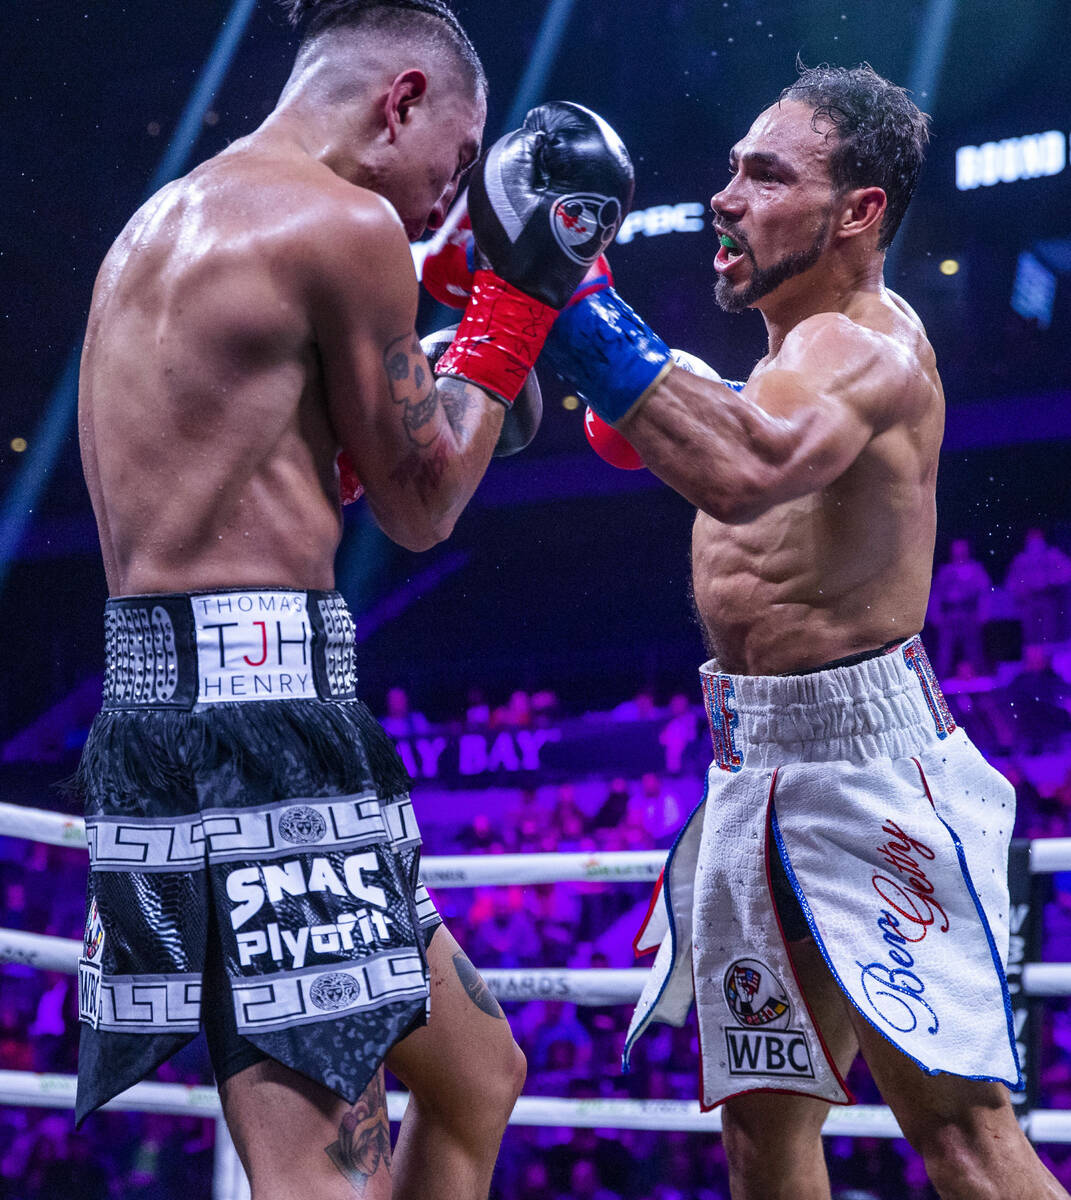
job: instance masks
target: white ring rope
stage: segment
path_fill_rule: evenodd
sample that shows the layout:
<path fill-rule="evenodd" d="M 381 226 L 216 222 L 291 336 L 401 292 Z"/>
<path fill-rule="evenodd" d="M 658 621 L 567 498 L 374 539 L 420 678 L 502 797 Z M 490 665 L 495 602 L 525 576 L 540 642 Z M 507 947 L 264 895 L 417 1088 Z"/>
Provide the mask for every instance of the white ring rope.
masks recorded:
<path fill-rule="evenodd" d="M 456 887 L 586 881 L 649 881 L 657 878 L 664 861 L 664 851 L 638 852 L 432 856 L 422 862 L 422 877 L 431 886 Z M 520 1098 L 509 1122 L 515 1125 L 634 1129 L 691 1132 L 719 1132 L 720 1111 L 702 1113 L 695 1102 L 665 1100 Z M 544 1000 L 595 1006 L 633 1004 L 648 973 L 644 969 L 542 970 L 493 969 L 482 972 L 492 992 L 502 1001 Z M 142 1081 L 106 1106 L 118 1110 L 220 1118 L 219 1100 L 215 1088 Z M 0 835 L 84 849 L 85 823 L 79 818 L 0 802 Z M 75 974 L 81 949 L 80 941 L 0 928 L 0 962 L 25 964 L 40 969 Z M 76 1077 L 0 1070 L 0 1104 L 66 1108 L 74 1106 Z M 902 1137 L 899 1127 L 887 1107 L 859 1105 L 832 1109 L 822 1132 L 842 1136 Z M 1033 997 L 1071 995 L 1071 963 L 1026 963 L 1022 972 L 1023 993 Z M 1021 1119 L 1026 1134 L 1035 1142 L 1071 1143 L 1071 1113 L 1037 1109 Z M 1032 841 L 1029 870 L 1039 874 L 1071 869 L 1071 838 Z M 402 1093 L 387 1093 L 388 1115 L 400 1121 L 409 1097 Z"/>
<path fill-rule="evenodd" d="M 501 1001 L 544 1001 L 563 1002 L 586 1006 L 607 1006 L 633 1004 L 637 1001 L 648 973 L 646 968 L 624 969 L 493 969 L 481 969 L 481 974 L 495 996 Z M 75 974 L 82 946 L 76 940 L 0 928 L 0 963 L 19 963 L 39 969 Z M 1035 997 L 1063 997 L 1071 995 L 1071 963 L 1026 963 L 1023 968 L 1022 985 L 1024 994 Z"/>
<path fill-rule="evenodd" d="M 451 888 L 493 885 L 526 885 L 572 881 L 585 882 L 650 882 L 657 880 L 665 861 L 665 851 L 594 852 L 427 856 L 421 860 L 421 879 L 431 887 Z M 7 803 L 0 803 L 0 835 L 80 849 L 86 847 L 85 822 L 79 818 Z M 1071 839 L 1067 839 L 1070 864 L 1071 860 Z"/>
<path fill-rule="evenodd" d="M 657 880 L 664 864 L 667 851 L 583 852 L 429 856 L 421 859 L 421 877 L 427 885 L 441 888 L 565 882 L 624 882 Z M 0 835 L 57 845 L 85 848 L 85 822 L 80 818 L 8 803 L 0 803 Z M 1030 842 L 1030 872 L 1037 875 L 1071 870 L 1071 838 L 1045 838 Z"/>
<path fill-rule="evenodd" d="M 720 1110 L 703 1113 L 695 1101 L 641 1100 L 622 1098 L 574 1099 L 523 1096 L 518 1101 L 510 1119 L 510 1125 L 573 1128 L 605 1128 L 692 1132 L 719 1132 L 721 1127 Z M 111 1110 L 148 1112 L 184 1116 L 219 1117 L 221 1109 L 215 1088 L 155 1082 L 140 1082 L 103 1107 Z M 73 1108 L 76 1089 L 76 1076 L 0 1070 L 0 1104 L 56 1108 Z M 903 1134 L 889 1109 L 881 1106 L 858 1105 L 831 1109 L 822 1133 L 832 1136 L 901 1138 Z M 1021 1120 L 1026 1133 L 1033 1141 L 1071 1143 L 1071 1113 L 1057 1110 L 1036 1110 Z M 388 1092 L 387 1101 L 388 1117 L 395 1122 L 401 1119 L 409 1098 L 406 1093 Z"/>

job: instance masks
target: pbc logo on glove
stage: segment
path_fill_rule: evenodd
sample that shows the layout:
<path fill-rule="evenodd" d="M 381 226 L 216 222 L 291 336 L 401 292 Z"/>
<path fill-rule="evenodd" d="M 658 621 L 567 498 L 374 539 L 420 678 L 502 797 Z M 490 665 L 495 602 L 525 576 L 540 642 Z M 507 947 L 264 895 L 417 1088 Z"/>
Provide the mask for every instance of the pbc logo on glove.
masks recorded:
<path fill-rule="evenodd" d="M 621 203 L 615 198 L 593 193 L 573 193 L 557 198 L 550 211 L 551 227 L 556 240 L 565 254 L 577 263 L 590 264 L 604 251 L 616 234 L 622 218 Z"/>

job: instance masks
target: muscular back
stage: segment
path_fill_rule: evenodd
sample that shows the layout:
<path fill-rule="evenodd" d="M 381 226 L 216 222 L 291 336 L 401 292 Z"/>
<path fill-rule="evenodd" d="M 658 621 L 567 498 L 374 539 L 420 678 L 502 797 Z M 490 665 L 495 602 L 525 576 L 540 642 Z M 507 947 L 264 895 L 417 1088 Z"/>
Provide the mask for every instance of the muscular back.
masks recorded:
<path fill-rule="evenodd" d="M 693 530 L 693 584 L 696 607 L 711 651 L 726 670 L 759 674 L 805 669 L 918 632 L 925 616 L 935 533 L 935 482 L 944 415 L 943 397 L 932 350 L 914 313 L 890 294 L 863 293 L 844 316 L 875 336 L 876 353 L 903 360 L 890 373 L 886 409 L 849 466 L 818 489 L 773 505 L 747 521 L 729 524 L 700 510 Z M 748 387 L 765 373 L 795 368 L 794 356 L 806 357 L 809 348 L 788 338 L 778 355 L 759 364 Z"/>
<path fill-rule="evenodd" d="M 135 215 L 108 255 L 97 279 L 82 362 L 79 425 L 84 467 L 99 529 L 111 594 L 251 585 L 330 587 L 341 524 L 334 470 L 337 445 L 320 382 L 302 275 L 310 228 L 335 184 L 319 163 L 269 160 L 241 150 L 224 154 L 159 193 Z"/>

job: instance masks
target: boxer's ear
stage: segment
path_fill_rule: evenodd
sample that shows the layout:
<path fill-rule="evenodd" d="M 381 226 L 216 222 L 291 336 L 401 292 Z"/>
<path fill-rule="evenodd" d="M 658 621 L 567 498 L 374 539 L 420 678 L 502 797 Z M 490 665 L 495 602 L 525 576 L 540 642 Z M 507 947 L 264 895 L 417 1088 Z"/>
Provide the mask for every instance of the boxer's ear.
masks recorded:
<path fill-rule="evenodd" d="M 835 209 L 839 214 L 834 230 L 834 235 L 843 238 L 855 237 L 872 230 L 879 229 L 887 208 L 887 197 L 883 188 L 872 186 L 854 189 L 840 195 Z"/>
<path fill-rule="evenodd" d="M 398 74 L 391 83 L 390 88 L 382 97 L 383 115 L 388 133 L 388 139 L 391 143 L 396 140 L 399 130 L 408 120 L 413 107 L 423 99 L 427 92 L 427 78 L 423 71 L 416 68 L 411 68 Z"/>

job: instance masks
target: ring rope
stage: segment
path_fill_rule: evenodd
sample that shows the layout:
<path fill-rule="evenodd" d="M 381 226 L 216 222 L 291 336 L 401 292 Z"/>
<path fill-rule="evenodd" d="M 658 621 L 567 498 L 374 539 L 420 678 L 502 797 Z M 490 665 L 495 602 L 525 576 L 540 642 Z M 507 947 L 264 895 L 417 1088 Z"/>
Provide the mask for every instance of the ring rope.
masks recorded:
<path fill-rule="evenodd" d="M 509 1123 L 513 1125 L 657 1130 L 684 1132 L 719 1132 L 721 1127 L 720 1109 L 703 1113 L 695 1101 L 612 1098 L 575 1099 L 524 1096 L 518 1100 Z M 222 1111 L 215 1088 L 148 1081 L 137 1084 L 104 1106 L 108 1109 L 216 1119 Z M 0 1070 L 0 1104 L 57 1108 L 73 1108 L 77 1081 L 75 1076 Z M 833 1136 L 902 1138 L 902 1132 L 890 1110 L 882 1106 L 859 1105 L 831 1108 L 822 1133 Z M 1071 1112 L 1056 1110 L 1035 1110 L 1021 1120 L 1025 1131 L 1034 1142 L 1071 1143 Z M 387 1092 L 388 1117 L 395 1122 L 401 1119 L 408 1101 L 407 1093 Z"/>
<path fill-rule="evenodd" d="M 594 852 L 482 855 L 451 855 L 422 857 L 421 876 L 424 883 L 432 887 L 451 888 L 491 885 L 525 885 L 571 881 L 584 882 L 657 881 L 665 860 L 665 851 L 621 851 L 605 853 Z M 75 848 L 86 848 L 85 822 L 81 818 L 0 802 L 0 835 Z M 1067 839 L 1069 850 L 1068 860 L 1071 865 L 1071 839 Z"/>
<path fill-rule="evenodd" d="M 502 1001 L 547 1001 L 571 1003 L 584 1006 L 605 1006 L 635 1004 L 648 974 L 646 968 L 552 969 L 493 969 L 481 969 L 481 974 L 496 998 Z M 81 941 L 0 928 L 0 963 L 15 963 L 71 974 L 76 973 L 82 946 Z M 1065 997 L 1071 994 L 1071 963 L 1024 963 L 1022 981 L 1023 994 L 1035 997 Z"/>
<path fill-rule="evenodd" d="M 575 852 L 429 856 L 421 859 L 421 877 L 427 885 L 440 888 L 566 882 L 623 882 L 656 880 L 665 864 L 666 851 Z M 86 847 L 85 826 L 83 819 L 23 806 L 0 802 L 0 835 L 71 847 Z M 1071 870 L 1071 838 L 1045 838 L 1030 842 L 1030 872 L 1037 875 Z"/>

